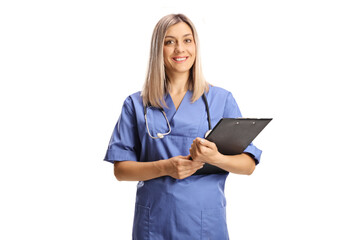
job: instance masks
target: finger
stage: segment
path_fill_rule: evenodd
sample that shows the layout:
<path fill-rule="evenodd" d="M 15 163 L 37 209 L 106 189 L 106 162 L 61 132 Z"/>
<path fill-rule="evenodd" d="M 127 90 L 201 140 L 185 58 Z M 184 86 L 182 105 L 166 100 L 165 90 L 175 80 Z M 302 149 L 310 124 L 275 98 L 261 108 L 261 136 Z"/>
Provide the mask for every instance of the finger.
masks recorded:
<path fill-rule="evenodd" d="M 212 142 L 205 139 L 200 139 L 199 141 L 199 145 L 202 146 L 203 146 L 213 149 L 216 147 L 215 143 Z"/>
<path fill-rule="evenodd" d="M 203 146 L 201 142 L 202 139 L 201 138 L 197 138 L 194 140 L 193 147 L 194 148 L 198 151 L 199 151 L 202 146 Z"/>
<path fill-rule="evenodd" d="M 196 157 L 197 151 L 197 145 L 195 141 L 191 146 L 189 150 L 191 156 L 194 161 L 194 157 Z"/>
<path fill-rule="evenodd" d="M 195 143 L 189 150 L 193 161 L 196 161 L 196 158 L 198 154 L 199 153 L 198 148 Z"/>
<path fill-rule="evenodd" d="M 194 141 L 191 145 L 190 149 L 195 149 L 195 148 L 197 144 L 195 141 L 194 139 Z"/>
<path fill-rule="evenodd" d="M 195 155 L 195 154 L 193 150 L 194 149 L 189 149 L 189 150 L 191 157 L 191 161 L 194 161 Z"/>
<path fill-rule="evenodd" d="M 198 140 L 198 144 L 205 146 L 208 146 L 210 142 L 207 140 L 202 138 L 198 138 L 197 142 Z"/>
<path fill-rule="evenodd" d="M 196 169 L 202 166 L 203 166 L 204 163 L 199 161 L 190 161 L 192 162 L 185 166 L 187 169 Z"/>
<path fill-rule="evenodd" d="M 203 154 L 203 153 L 206 148 L 206 146 L 199 142 L 202 140 L 200 139 L 199 138 L 198 143 L 196 146 L 197 152 L 201 154 Z"/>
<path fill-rule="evenodd" d="M 194 140 L 192 145 L 195 146 L 197 146 L 198 147 L 202 145 L 201 141 L 204 139 L 198 137 L 195 139 Z"/>
<path fill-rule="evenodd" d="M 202 166 L 200 167 L 191 169 L 184 171 L 179 174 L 180 178 L 183 179 L 188 177 L 192 175 L 198 170 L 202 168 Z"/>
<path fill-rule="evenodd" d="M 198 168 L 197 166 L 197 170 L 203 168 L 205 164 L 204 162 L 200 162 L 202 163 Z"/>
<path fill-rule="evenodd" d="M 184 179 L 192 175 L 194 175 L 192 174 L 196 172 L 190 171 L 186 171 L 188 172 L 184 172 L 177 175 L 179 176 L 175 178 L 180 179 Z"/>
<path fill-rule="evenodd" d="M 183 165 L 178 167 L 178 172 L 183 172 L 192 171 L 196 170 L 195 171 L 202 167 L 205 164 L 201 162 L 191 161 L 190 162 L 192 163 L 186 163 Z"/>
<path fill-rule="evenodd" d="M 176 160 L 177 165 L 179 168 L 182 167 L 191 166 L 193 163 L 193 161 L 186 158 L 179 158 L 177 159 Z"/>
<path fill-rule="evenodd" d="M 185 161 L 183 160 L 188 161 L 189 159 L 189 155 L 185 156 L 178 156 L 174 158 L 179 161 Z"/>
<path fill-rule="evenodd" d="M 193 166 L 195 168 L 196 168 L 200 167 L 204 165 L 204 162 L 198 161 L 193 161 L 192 167 Z"/>

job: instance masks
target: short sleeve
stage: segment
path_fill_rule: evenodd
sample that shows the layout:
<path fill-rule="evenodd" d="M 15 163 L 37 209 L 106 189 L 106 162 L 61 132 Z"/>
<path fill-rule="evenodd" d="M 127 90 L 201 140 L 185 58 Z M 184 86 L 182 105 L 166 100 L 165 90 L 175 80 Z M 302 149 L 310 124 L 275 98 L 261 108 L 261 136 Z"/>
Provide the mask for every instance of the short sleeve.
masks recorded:
<path fill-rule="evenodd" d="M 117 122 L 111 137 L 106 154 L 104 160 L 113 163 L 116 161 L 137 161 L 140 150 L 140 142 L 137 133 L 136 115 L 130 96 L 124 102 L 121 114 Z"/>
<path fill-rule="evenodd" d="M 226 102 L 223 115 L 224 118 L 238 118 L 242 117 L 242 115 L 238 106 L 235 99 L 234 99 L 233 95 L 229 92 L 227 96 Z M 248 147 L 244 150 L 244 153 L 247 153 L 251 155 L 255 161 L 256 165 L 260 162 L 262 151 L 255 146 L 251 142 Z"/>

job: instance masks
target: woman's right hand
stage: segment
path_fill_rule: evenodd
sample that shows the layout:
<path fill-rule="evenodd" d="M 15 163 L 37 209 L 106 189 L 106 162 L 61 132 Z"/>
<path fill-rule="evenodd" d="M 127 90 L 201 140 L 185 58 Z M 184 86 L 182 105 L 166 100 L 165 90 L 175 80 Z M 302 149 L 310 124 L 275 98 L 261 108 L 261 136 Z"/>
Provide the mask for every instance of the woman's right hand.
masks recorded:
<path fill-rule="evenodd" d="M 121 161 L 115 162 L 114 167 L 114 173 L 116 177 L 119 181 L 144 181 L 164 176 L 170 176 L 176 179 L 183 179 L 190 176 L 203 166 L 203 162 L 190 160 L 190 155 L 187 156 L 178 156 L 167 159 L 155 161 L 148 162 L 126 161 Z"/>
<path fill-rule="evenodd" d="M 186 156 L 176 156 L 166 160 L 164 161 L 167 161 L 167 168 L 166 170 L 168 175 L 176 179 L 183 179 L 188 177 L 195 173 L 197 170 L 203 167 L 204 163 L 190 160 L 190 155 Z"/>

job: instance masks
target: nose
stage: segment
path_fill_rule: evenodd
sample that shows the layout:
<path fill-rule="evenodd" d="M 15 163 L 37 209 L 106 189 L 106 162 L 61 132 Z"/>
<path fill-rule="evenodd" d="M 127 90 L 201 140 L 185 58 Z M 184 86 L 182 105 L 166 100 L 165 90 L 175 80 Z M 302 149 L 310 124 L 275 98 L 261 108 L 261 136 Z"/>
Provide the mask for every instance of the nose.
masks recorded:
<path fill-rule="evenodd" d="M 184 52 L 184 44 L 183 43 L 179 41 L 176 45 L 175 50 L 176 53 L 179 53 Z"/>

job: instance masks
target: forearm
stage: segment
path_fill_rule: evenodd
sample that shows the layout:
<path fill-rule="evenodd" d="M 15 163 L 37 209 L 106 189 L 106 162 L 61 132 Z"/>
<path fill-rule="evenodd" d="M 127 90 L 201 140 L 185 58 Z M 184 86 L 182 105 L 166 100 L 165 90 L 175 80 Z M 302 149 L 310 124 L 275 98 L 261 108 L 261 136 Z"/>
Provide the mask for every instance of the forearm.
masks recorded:
<path fill-rule="evenodd" d="M 224 155 L 220 153 L 219 153 L 210 164 L 214 165 L 227 171 L 230 172 L 234 173 L 239 174 L 251 175 L 252 173 L 255 169 L 255 162 L 249 155 L 242 153 L 244 154 L 234 155 Z"/>
<path fill-rule="evenodd" d="M 166 160 L 158 160 L 160 161 L 148 162 L 140 162 L 128 161 L 116 162 L 114 165 L 114 174 L 117 180 L 122 181 L 144 181 L 152 179 L 167 175 L 166 166 Z"/>

